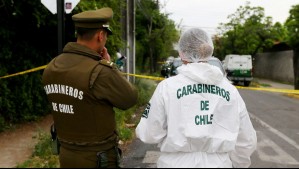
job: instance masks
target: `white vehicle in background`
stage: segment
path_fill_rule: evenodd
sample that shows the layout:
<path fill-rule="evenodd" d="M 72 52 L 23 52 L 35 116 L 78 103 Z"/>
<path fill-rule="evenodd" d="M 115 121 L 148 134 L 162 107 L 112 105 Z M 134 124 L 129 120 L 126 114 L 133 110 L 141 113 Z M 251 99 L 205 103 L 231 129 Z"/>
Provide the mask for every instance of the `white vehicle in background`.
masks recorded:
<path fill-rule="evenodd" d="M 223 62 L 223 66 L 225 70 L 227 73 L 227 78 L 233 82 L 234 84 L 238 84 L 240 82 L 244 82 L 244 86 L 249 86 L 251 82 L 253 79 L 252 63 L 252 59 L 251 55 L 244 55 L 228 54 L 230 55 L 226 55 L 225 59 Z"/>

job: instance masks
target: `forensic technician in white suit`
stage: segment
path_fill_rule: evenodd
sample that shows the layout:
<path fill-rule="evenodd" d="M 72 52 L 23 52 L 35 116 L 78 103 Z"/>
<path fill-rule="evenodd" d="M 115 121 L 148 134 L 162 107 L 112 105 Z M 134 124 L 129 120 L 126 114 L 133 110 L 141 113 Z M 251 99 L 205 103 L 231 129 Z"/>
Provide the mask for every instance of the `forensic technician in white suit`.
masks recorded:
<path fill-rule="evenodd" d="M 256 132 L 252 124 L 245 104 L 236 87 L 231 84 L 223 74 L 218 67 L 208 64 L 207 60 L 212 56 L 214 48 L 211 37 L 204 31 L 198 28 L 192 28 L 183 33 L 179 41 L 179 54 L 184 64 L 178 68 L 179 74 L 161 81 L 158 85 L 144 112 L 136 129 L 136 136 L 145 143 L 152 144 L 158 144 L 161 153 L 157 163 L 157 168 L 184 168 L 188 167 L 192 168 L 201 167 L 205 168 L 228 167 L 249 167 L 251 163 L 251 155 L 255 151 L 257 143 Z"/>

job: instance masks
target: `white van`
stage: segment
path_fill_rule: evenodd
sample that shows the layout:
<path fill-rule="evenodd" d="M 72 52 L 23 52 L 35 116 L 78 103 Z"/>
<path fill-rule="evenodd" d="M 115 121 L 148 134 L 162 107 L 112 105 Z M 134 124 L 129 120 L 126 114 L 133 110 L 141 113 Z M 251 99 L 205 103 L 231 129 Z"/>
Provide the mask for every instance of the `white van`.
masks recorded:
<path fill-rule="evenodd" d="M 227 73 L 227 78 L 232 81 L 233 81 L 234 84 L 238 84 L 238 82 L 244 82 L 244 86 L 249 86 L 253 78 L 252 69 L 252 59 L 251 55 L 244 55 L 228 54 L 230 55 L 226 55 L 225 59 L 223 62 L 223 66 Z"/>

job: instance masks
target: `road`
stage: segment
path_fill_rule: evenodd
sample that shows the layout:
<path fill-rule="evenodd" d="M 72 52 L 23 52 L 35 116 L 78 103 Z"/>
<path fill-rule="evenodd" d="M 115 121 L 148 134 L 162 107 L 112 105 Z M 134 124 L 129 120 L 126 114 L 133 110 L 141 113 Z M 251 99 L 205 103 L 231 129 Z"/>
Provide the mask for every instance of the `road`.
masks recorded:
<path fill-rule="evenodd" d="M 298 123 L 299 117 L 299 100 L 297 99 L 287 97 L 281 94 L 274 93 L 268 92 L 264 92 L 240 90 L 241 95 L 247 104 L 248 111 L 249 111 L 254 126 L 257 132 L 258 140 L 258 144 L 257 151 L 253 154 L 252 159 L 252 163 L 251 167 L 257 168 L 258 167 L 264 168 L 265 167 L 270 168 L 274 167 L 276 168 L 280 167 L 282 168 L 299 167 L 299 127 Z"/>
<path fill-rule="evenodd" d="M 284 94 L 259 91 L 255 91 L 243 89 L 238 89 L 246 104 L 254 127 L 257 131 L 258 143 L 257 149 L 252 156 L 252 163 L 251 168 L 299 168 L 299 127 L 298 123 L 299 119 L 299 99 L 287 97 Z M 130 150 L 124 156 L 122 164 L 124 168 L 152 168 L 156 167 L 156 162 L 159 156 L 159 150 L 156 145 L 147 145 L 142 143 L 139 139 L 135 139 L 128 149 Z"/>

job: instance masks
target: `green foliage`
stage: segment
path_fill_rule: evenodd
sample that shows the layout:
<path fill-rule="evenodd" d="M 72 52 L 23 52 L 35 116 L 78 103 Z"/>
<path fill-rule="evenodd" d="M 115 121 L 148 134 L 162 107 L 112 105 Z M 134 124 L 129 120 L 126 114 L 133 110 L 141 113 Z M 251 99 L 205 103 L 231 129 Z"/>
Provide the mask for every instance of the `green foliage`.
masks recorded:
<path fill-rule="evenodd" d="M 17 1 L 3 0 L 0 6 L 0 76 L 16 73 L 47 64 L 52 59 L 57 56 L 57 15 L 53 15 L 40 1 Z M 149 70 L 153 71 L 157 70 L 157 62 L 163 60 L 173 52 L 173 48 L 172 44 L 178 40 L 178 32 L 175 27 L 174 21 L 168 19 L 168 15 L 160 13 L 159 6 L 155 1 L 148 0 L 137 1 L 136 12 L 136 60 L 137 69 L 143 69 L 148 65 Z M 42 71 L 16 76 L 4 79 L 0 79 L 0 114 L 1 118 L 4 122 L 0 124 L 0 130 L 4 130 L 6 125 L 35 120 L 44 115 L 50 113 L 50 109 L 41 81 Z M 71 14 L 66 14 L 65 19 L 65 36 L 66 42 L 75 41 L 75 31 L 71 16 L 76 13 L 87 10 L 98 9 L 102 7 L 111 7 L 115 13 L 111 25 L 114 34 L 108 38 L 107 47 L 112 57 L 116 57 L 116 52 L 121 49 L 126 48 L 122 40 L 121 25 L 120 21 L 123 16 L 122 11 L 125 7 L 125 1 L 117 0 L 81 0 Z"/>
<path fill-rule="evenodd" d="M 137 1 L 136 14 L 136 63 L 137 67 L 141 72 L 145 72 L 145 70 L 149 70 L 150 73 L 153 73 L 157 71 L 158 63 L 156 62 L 161 61 L 170 56 L 173 49 L 173 44 L 177 42 L 179 37 L 179 33 L 174 22 L 168 18 L 168 14 L 160 13 L 159 9 L 159 5 L 156 1 L 150 0 L 143 0 L 141 1 Z"/>
<path fill-rule="evenodd" d="M 51 56 L 53 56 L 56 51 L 56 46 L 52 45 L 56 43 L 55 36 L 57 28 L 55 25 L 56 21 L 55 22 L 56 17 L 48 13 L 47 9 L 38 1 L 10 1 L 6 0 L 2 2 L 0 13 L 0 45 L 0 76 L 11 74 L 29 69 L 46 64 Z M 18 123 L 24 121 L 36 120 L 38 116 L 41 116 L 48 113 L 46 108 L 47 102 L 45 98 L 43 89 L 41 85 L 41 72 L 36 72 L 29 75 L 25 75 L 17 76 L 5 79 L 0 79 L 0 110 L 1 116 L 5 121 L 6 125 L 10 123 Z"/>
<path fill-rule="evenodd" d="M 138 99 L 137 106 L 139 107 L 144 105 L 147 104 L 153 93 L 155 89 L 158 82 L 152 80 L 142 79 L 136 79 L 136 84 L 138 87 Z"/>
<path fill-rule="evenodd" d="M 120 21 L 122 16 L 121 12 L 125 7 L 125 1 L 117 0 L 103 0 L 99 1 L 95 0 L 81 0 L 79 3 L 72 12 L 72 14 L 73 14 L 88 10 L 92 10 L 99 9 L 103 7 L 110 7 L 113 11 L 113 18 L 110 24 L 113 34 L 114 35 L 110 35 L 108 40 L 106 46 L 109 51 L 109 53 L 116 61 L 116 52 L 117 52 L 122 48 L 124 48 L 124 43 L 121 38 L 122 35 L 121 30 L 121 25 Z"/>
<path fill-rule="evenodd" d="M 132 133 L 134 131 L 125 124 L 131 123 L 135 124 L 136 123 L 133 119 L 136 117 L 136 113 L 140 113 L 141 114 L 143 110 L 139 110 L 139 108 L 144 106 L 148 102 L 152 95 L 156 86 L 156 82 L 151 80 L 137 79 L 136 80 L 136 85 L 135 85 L 138 91 L 138 99 L 137 104 L 133 107 L 127 110 L 123 110 L 115 109 L 116 113 L 117 128 L 119 132 L 120 138 L 122 140 L 126 141 L 132 139 L 133 135 Z M 139 117 L 138 115 L 137 118 Z"/>
<path fill-rule="evenodd" d="M 116 113 L 116 118 L 117 128 L 119 135 L 120 140 L 126 141 L 131 139 L 132 137 L 132 133 L 127 131 L 129 131 L 129 128 L 127 128 L 126 124 L 132 116 L 134 113 L 136 109 L 136 106 L 133 107 L 127 110 L 114 109 Z"/>
<path fill-rule="evenodd" d="M 19 72 L 47 64 L 52 59 L 57 55 L 57 16 L 49 12 L 40 1 L 15 1 L 5 0 L 1 2 L 0 10 L 0 67 L 0 76 L 2 76 Z M 21 75 L 4 79 L 0 79 L 0 113 L 1 117 L 5 122 L 0 126 L 0 130 L 3 130 L 7 124 L 35 120 L 40 116 L 42 116 L 50 112 L 46 96 L 41 83 L 41 78 L 42 72 L 35 72 L 29 74 Z M 120 12 L 124 1 L 115 0 L 97 1 L 81 0 L 71 15 L 67 13 L 65 21 L 65 35 L 66 42 L 75 40 L 75 32 L 73 23 L 71 19 L 72 14 L 86 10 L 96 9 L 106 6 L 113 8 L 114 12 L 114 19 L 111 24 L 113 29 L 113 34 L 107 42 L 107 46 L 112 57 L 117 50 L 122 46 L 120 26 L 119 20 L 121 16 Z"/>
<path fill-rule="evenodd" d="M 290 11 L 290 15 L 287 20 L 286 19 L 285 25 L 288 31 L 288 43 L 292 46 L 298 46 L 299 42 L 299 5 L 294 5 Z"/>
<path fill-rule="evenodd" d="M 34 151 L 32 156 L 40 156 L 38 157 L 43 158 L 47 157 L 47 155 L 52 153 L 51 144 L 48 143 L 51 143 L 51 138 L 49 134 L 49 133 L 40 132 L 38 136 L 39 141 L 38 144 L 36 144 Z"/>
<path fill-rule="evenodd" d="M 119 134 L 120 138 L 123 138 L 120 140 L 126 141 L 131 140 L 133 137 L 133 133 L 134 131 L 132 129 L 124 127 L 124 129 L 123 127 L 120 131 L 119 129 Z"/>
<path fill-rule="evenodd" d="M 260 7 L 251 7 L 249 1 L 247 1 L 245 6 L 240 6 L 235 13 L 229 16 L 230 21 L 224 24 L 222 23 L 219 27 L 219 35 L 215 36 L 214 39 L 215 48 L 214 55 L 223 61 L 225 55 L 230 54 L 249 54 L 255 56 L 256 53 L 261 52 L 265 49 L 270 48 L 275 44 L 282 42 L 287 42 L 294 50 L 294 79 L 295 77 L 294 83 L 295 89 L 299 89 L 299 39 L 299 5 L 294 5 L 290 11 L 290 15 L 284 25 L 278 22 L 273 25 L 271 17 L 266 17 L 264 13 L 264 9 Z"/>
<path fill-rule="evenodd" d="M 4 79 L 7 83 L 7 85 L 2 85 L 3 89 L 0 95 L 0 102 L 1 106 L 0 111 L 3 117 L 7 122 L 12 123 L 18 123 L 24 121 L 34 121 L 39 117 L 44 115 L 48 113 L 47 110 L 48 110 L 46 105 L 48 105 L 43 89 L 40 82 L 41 75 L 37 72 L 30 75 L 19 76 L 9 79 Z"/>
<path fill-rule="evenodd" d="M 244 6 L 240 6 L 235 13 L 228 16 L 229 22 L 224 24 L 220 24 L 219 28 L 219 35 L 215 39 L 215 54 L 218 58 L 222 59 L 228 54 L 249 54 L 253 56 L 258 52 L 262 52 L 264 48 L 270 48 L 275 42 L 279 41 L 283 41 L 286 37 L 286 31 L 280 23 L 276 23 L 273 25 L 271 17 L 266 17 L 264 13 L 264 9 L 261 7 L 251 7 L 248 0 Z"/>
<path fill-rule="evenodd" d="M 38 136 L 38 142 L 35 147 L 34 151 L 31 158 L 23 163 L 16 166 L 16 168 L 59 168 L 59 160 L 58 156 L 52 154 L 51 145 L 50 133 L 40 132 Z"/>
<path fill-rule="evenodd" d="M 1 115 L 0 118 L 0 132 L 4 131 L 5 127 L 6 128 L 5 120 Z"/>
<path fill-rule="evenodd" d="M 287 42 L 293 47 L 294 51 L 293 63 L 294 69 L 294 85 L 295 89 L 299 89 L 299 5 L 294 5 L 290 11 L 290 15 L 287 20 L 285 24 L 286 27 L 288 31 L 288 37 Z"/>

